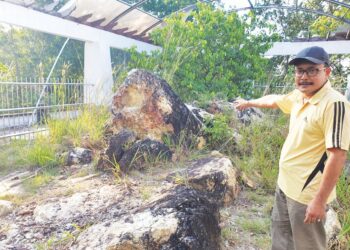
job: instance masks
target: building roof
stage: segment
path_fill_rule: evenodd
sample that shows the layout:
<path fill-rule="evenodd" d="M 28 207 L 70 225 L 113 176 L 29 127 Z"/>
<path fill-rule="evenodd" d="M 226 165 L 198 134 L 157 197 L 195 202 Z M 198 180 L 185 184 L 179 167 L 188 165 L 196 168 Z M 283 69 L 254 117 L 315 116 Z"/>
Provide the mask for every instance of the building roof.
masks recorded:
<path fill-rule="evenodd" d="M 72 0 L 66 1 L 58 0 L 54 0 L 49 4 L 43 5 L 34 0 L 6 0 L 4 1 L 30 8 L 53 15 L 82 24 L 114 33 L 139 40 L 139 41 L 150 42 L 149 33 L 154 29 L 163 24 L 163 20 L 138 8 L 147 0 L 141 0 L 133 4 L 128 3 L 118 0 Z"/>

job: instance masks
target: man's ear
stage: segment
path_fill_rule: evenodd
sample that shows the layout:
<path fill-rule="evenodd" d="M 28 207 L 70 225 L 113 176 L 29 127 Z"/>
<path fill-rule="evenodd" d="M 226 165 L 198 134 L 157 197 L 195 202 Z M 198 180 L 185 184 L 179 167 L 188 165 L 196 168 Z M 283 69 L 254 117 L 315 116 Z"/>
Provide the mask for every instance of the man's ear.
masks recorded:
<path fill-rule="evenodd" d="M 332 70 L 331 67 L 327 67 L 325 70 L 327 76 L 329 76 L 330 75 Z"/>

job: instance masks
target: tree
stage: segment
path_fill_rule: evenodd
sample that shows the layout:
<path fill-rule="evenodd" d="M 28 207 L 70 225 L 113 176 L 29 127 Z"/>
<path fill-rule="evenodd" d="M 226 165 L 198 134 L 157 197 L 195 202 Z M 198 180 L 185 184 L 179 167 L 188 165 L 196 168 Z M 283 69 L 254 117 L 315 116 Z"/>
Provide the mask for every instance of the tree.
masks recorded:
<path fill-rule="evenodd" d="M 277 8 L 277 6 L 290 6 L 290 1 L 282 0 L 265 0 L 259 3 L 263 6 L 276 6 L 276 8 L 256 9 L 248 13 L 246 17 L 251 20 L 251 28 L 252 32 L 262 32 L 267 28 L 273 31 L 278 41 L 291 41 L 298 37 L 307 37 L 309 34 L 310 28 L 317 15 L 311 13 L 300 11 L 292 11 L 281 8 Z M 293 77 L 290 72 L 288 63 L 290 59 L 290 56 L 275 56 L 269 60 L 267 69 L 269 77 L 265 83 L 266 84 L 278 84 L 291 82 Z M 268 37 L 268 32 L 265 33 Z"/>
<path fill-rule="evenodd" d="M 162 18 L 171 14 L 172 13 L 192 4 L 196 4 L 197 0 L 149 0 L 141 6 L 142 9 L 158 17 Z"/>
<path fill-rule="evenodd" d="M 12 78 L 17 77 L 30 78 L 46 78 L 65 40 L 65 38 L 25 29 L 12 27 L 11 29 L 0 31 L 0 62 L 10 68 L 15 68 L 12 72 Z M 63 73 L 67 75 L 68 74 L 73 78 L 81 78 L 83 73 L 83 43 L 75 40 L 70 40 L 64 50 L 59 60 L 52 77 L 55 78 L 59 78 L 63 77 Z M 67 65 L 70 65 L 68 72 L 62 72 L 67 69 Z"/>
<path fill-rule="evenodd" d="M 170 83 L 178 94 L 188 101 L 199 97 L 220 95 L 226 99 L 241 94 L 250 95 L 252 81 L 257 81 L 266 78 L 265 67 L 268 61 L 261 56 L 270 47 L 270 40 L 262 35 L 248 33 L 249 27 L 236 13 L 228 13 L 205 4 L 198 4 L 198 10 L 193 12 L 190 20 L 185 20 L 184 15 L 177 14 L 165 19 L 167 25 L 163 28 L 155 31 L 151 34 L 152 40 L 158 45 L 162 47 L 162 51 L 155 51 L 149 57 L 145 53 L 137 54 L 135 49 L 131 50 L 129 69 L 137 67 L 144 68 L 157 72 Z"/>

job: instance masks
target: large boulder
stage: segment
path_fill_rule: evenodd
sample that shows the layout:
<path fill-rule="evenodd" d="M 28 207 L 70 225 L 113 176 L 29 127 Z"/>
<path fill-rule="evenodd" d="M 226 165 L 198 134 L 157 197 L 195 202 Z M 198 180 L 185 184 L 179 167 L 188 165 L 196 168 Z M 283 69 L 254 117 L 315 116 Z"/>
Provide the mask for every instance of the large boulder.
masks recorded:
<path fill-rule="evenodd" d="M 90 227 L 85 231 L 80 234 L 72 248 L 75 249 L 138 249 L 143 250 L 150 249 L 154 250 L 163 249 L 189 249 L 196 250 L 209 249 L 214 250 L 219 249 L 219 245 L 220 229 L 218 225 L 219 217 L 218 206 L 208 201 L 203 193 L 183 186 L 180 186 L 170 191 L 161 198 L 138 212 L 131 217 L 127 216 L 111 221 L 94 225 Z"/>
<path fill-rule="evenodd" d="M 107 127 L 107 132 L 116 134 L 123 129 L 127 129 L 134 132 L 138 138 L 143 139 L 148 138 L 154 140 L 161 141 L 164 135 L 169 135 L 174 140 L 179 140 L 181 133 L 190 134 L 198 134 L 201 127 L 201 123 L 192 113 L 172 90 L 166 81 L 155 75 L 145 70 L 132 70 L 129 74 L 125 81 L 119 88 L 112 101 L 112 118 Z"/>
<path fill-rule="evenodd" d="M 194 161 L 188 168 L 170 174 L 167 178 L 169 181 L 190 186 L 199 191 L 206 193 L 207 197 L 211 202 L 226 206 L 232 203 L 237 196 L 239 191 L 238 175 L 237 171 L 233 166 L 229 158 L 221 157 L 217 157 L 211 156 Z"/>

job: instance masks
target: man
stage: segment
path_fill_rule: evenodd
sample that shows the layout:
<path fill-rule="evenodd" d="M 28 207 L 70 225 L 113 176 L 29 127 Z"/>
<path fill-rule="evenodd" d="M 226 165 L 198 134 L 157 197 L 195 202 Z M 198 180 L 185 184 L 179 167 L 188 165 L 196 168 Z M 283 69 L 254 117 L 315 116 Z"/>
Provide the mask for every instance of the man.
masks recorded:
<path fill-rule="evenodd" d="M 250 107 L 269 108 L 279 108 L 285 113 L 290 114 L 289 132 L 280 154 L 279 172 L 272 216 L 272 250 L 326 250 L 326 239 L 324 226 L 327 204 L 335 199 L 335 186 L 345 163 L 350 142 L 350 104 L 343 95 L 333 89 L 329 81 L 331 70 L 329 63 L 329 56 L 323 48 L 315 46 L 302 50 L 288 63 L 295 66 L 295 91 L 285 95 L 270 95 L 248 101 L 243 99 L 235 101 L 235 106 L 239 111 Z"/>

